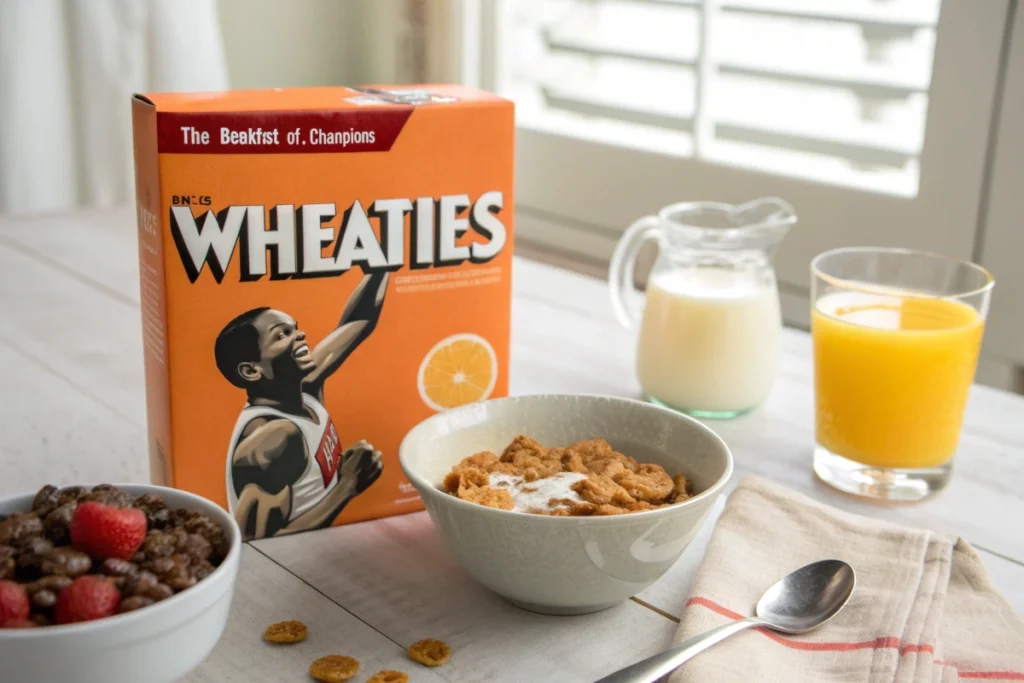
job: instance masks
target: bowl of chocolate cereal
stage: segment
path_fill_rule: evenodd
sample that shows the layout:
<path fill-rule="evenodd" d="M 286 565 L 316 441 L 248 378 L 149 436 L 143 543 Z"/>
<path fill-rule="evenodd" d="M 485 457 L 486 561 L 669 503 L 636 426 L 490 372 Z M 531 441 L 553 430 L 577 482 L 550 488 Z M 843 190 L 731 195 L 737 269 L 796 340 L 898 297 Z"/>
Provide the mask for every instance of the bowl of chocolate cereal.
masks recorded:
<path fill-rule="evenodd" d="M 0 679 L 16 681 L 74 681 L 78 683 L 170 683 L 181 679 L 211 652 L 226 624 L 241 555 L 241 535 L 233 519 L 216 504 L 187 492 L 157 486 L 104 484 L 97 486 L 46 486 L 36 492 L 0 498 Z"/>
<path fill-rule="evenodd" d="M 458 563 L 476 580 L 524 609 L 549 614 L 584 614 L 611 607 L 644 590 L 668 570 L 699 531 L 733 471 L 732 455 L 722 439 L 699 421 L 669 409 L 632 399 L 593 395 L 536 395 L 497 399 L 468 405 L 435 414 L 412 429 L 400 445 L 399 458 L 404 472 L 420 494 L 441 539 Z"/>

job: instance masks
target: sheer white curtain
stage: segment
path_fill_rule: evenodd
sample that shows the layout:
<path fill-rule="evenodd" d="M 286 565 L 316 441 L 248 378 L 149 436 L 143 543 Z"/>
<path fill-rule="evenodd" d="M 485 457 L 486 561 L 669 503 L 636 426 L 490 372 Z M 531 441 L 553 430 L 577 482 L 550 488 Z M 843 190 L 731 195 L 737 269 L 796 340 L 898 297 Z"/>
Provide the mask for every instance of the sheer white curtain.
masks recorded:
<path fill-rule="evenodd" d="M 135 91 L 220 90 L 228 87 L 227 70 L 215 0 L 6 0 L 0 3 L 0 213 L 27 213 L 57 211 L 77 206 L 106 206 L 127 202 L 134 191 L 129 97 Z"/>

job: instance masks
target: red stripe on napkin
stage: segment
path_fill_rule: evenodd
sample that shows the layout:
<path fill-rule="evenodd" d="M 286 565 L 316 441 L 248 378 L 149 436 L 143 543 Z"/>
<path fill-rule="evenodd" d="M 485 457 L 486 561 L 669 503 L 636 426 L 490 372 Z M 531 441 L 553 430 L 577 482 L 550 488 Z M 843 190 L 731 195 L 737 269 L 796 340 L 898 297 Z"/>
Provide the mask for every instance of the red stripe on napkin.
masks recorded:
<path fill-rule="evenodd" d="M 1024 681 L 1024 672 L 1000 671 L 964 671 L 960 670 L 958 674 L 960 678 L 969 679 L 1004 680 Z"/>
<path fill-rule="evenodd" d="M 891 636 L 877 638 L 871 641 L 851 642 L 831 642 L 817 643 L 791 640 L 769 630 L 758 628 L 757 630 L 777 642 L 792 649 L 810 651 L 851 651 L 865 649 L 898 649 L 900 655 L 911 653 L 926 652 L 934 655 L 934 646 L 927 644 L 910 644 L 901 646 L 899 638 Z M 1006 671 L 967 671 L 961 670 L 950 662 L 936 661 L 937 665 L 956 667 L 960 678 L 967 679 L 1024 681 L 1024 672 Z M 727 608 L 707 598 L 697 596 L 690 599 L 685 606 L 700 605 L 730 619 L 737 620 L 747 618 L 742 615 Z"/>
<path fill-rule="evenodd" d="M 851 651 L 865 649 L 900 648 L 900 639 L 892 636 L 880 637 L 870 641 L 852 642 L 809 642 L 792 640 L 771 631 L 758 628 L 757 630 L 779 643 L 792 649 L 811 651 Z M 708 608 L 721 615 L 735 620 L 745 618 L 744 616 L 720 605 L 709 599 L 701 597 L 693 597 L 688 601 L 687 606 L 697 604 Z"/>

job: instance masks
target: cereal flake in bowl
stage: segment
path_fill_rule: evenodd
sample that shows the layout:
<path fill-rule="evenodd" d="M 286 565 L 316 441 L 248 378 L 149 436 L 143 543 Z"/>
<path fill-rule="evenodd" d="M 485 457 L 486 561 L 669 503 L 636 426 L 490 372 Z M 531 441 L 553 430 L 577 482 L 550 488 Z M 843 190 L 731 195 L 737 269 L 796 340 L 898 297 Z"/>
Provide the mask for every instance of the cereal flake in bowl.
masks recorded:
<path fill-rule="evenodd" d="M 503 451 L 500 457 L 490 451 L 482 451 L 461 460 L 444 479 L 444 489 L 459 498 L 493 508 L 553 516 L 593 516 L 616 515 L 655 509 L 685 501 L 692 495 L 692 484 L 682 473 L 672 476 L 659 464 L 638 463 L 636 459 L 615 451 L 605 439 L 597 438 L 573 443 L 565 447 L 546 448 L 530 436 L 518 435 Z"/>
<path fill-rule="evenodd" d="M 690 417 L 649 403 L 617 397 L 582 395 L 538 395 L 491 400 L 439 413 L 411 429 L 399 448 L 402 468 L 421 495 L 443 542 L 458 562 L 476 580 L 523 608 L 550 614 L 582 614 L 610 607 L 642 591 L 667 571 L 698 532 L 732 473 L 732 458 L 726 445 L 712 430 Z M 536 483 L 554 478 L 560 490 L 551 496 Z"/>

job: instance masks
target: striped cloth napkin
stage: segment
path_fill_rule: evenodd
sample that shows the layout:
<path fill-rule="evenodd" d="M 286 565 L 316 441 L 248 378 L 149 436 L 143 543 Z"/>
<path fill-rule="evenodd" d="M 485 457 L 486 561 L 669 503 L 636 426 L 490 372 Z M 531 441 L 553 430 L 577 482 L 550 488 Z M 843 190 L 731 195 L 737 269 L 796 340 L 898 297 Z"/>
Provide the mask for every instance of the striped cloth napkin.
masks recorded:
<path fill-rule="evenodd" d="M 718 522 L 699 569 L 676 638 L 677 643 L 732 620 L 749 616 L 763 591 L 791 570 L 813 561 L 833 557 L 847 561 L 856 569 L 857 587 L 845 610 L 818 630 L 802 636 L 785 636 L 761 630 L 740 633 L 697 656 L 674 673 L 669 683 L 718 683 L 755 680 L 764 683 L 951 683 L 974 680 L 1024 681 L 1024 621 L 990 583 L 977 553 L 963 540 L 954 540 L 926 530 L 907 528 L 842 512 L 761 478 L 746 478 L 731 495 Z"/>

